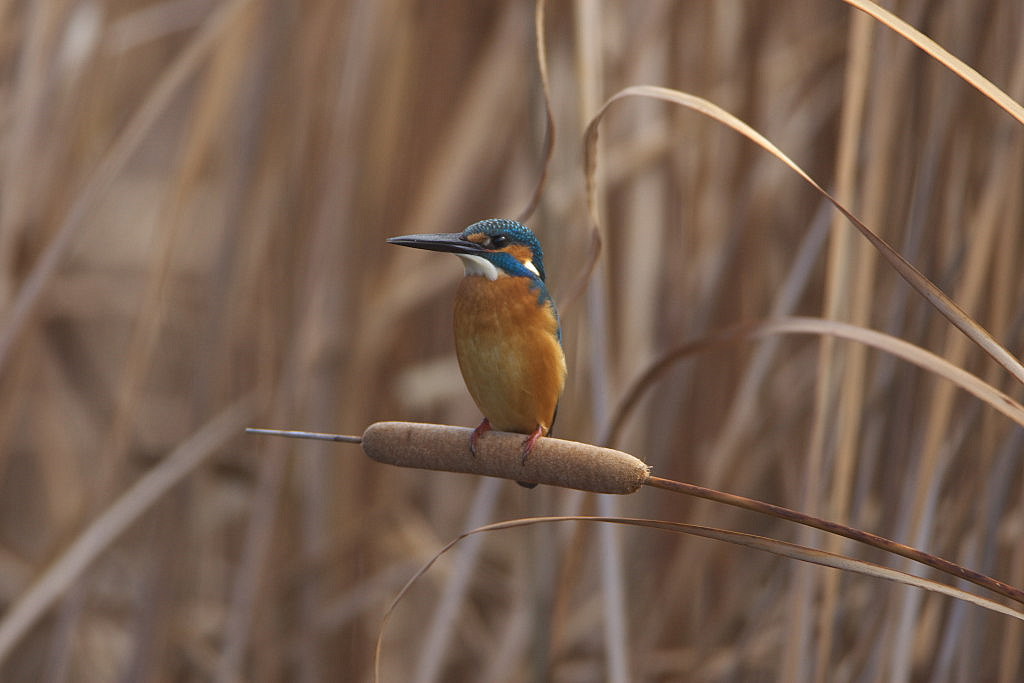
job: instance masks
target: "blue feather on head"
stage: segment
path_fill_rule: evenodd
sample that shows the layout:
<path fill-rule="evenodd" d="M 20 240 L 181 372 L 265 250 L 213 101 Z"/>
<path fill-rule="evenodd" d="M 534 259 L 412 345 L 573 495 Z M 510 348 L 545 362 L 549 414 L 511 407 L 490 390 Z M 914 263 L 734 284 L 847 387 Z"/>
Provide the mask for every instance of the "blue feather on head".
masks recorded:
<path fill-rule="evenodd" d="M 532 254 L 532 265 L 537 271 L 536 275 L 543 283 L 546 279 L 543 263 L 543 251 L 539 241 L 531 229 L 520 223 L 509 219 L 487 219 L 473 224 L 466 228 L 461 235 L 464 240 L 474 235 L 486 235 L 490 240 L 489 248 L 499 249 L 510 244 L 520 244 L 529 248 Z M 491 261 L 510 274 L 529 276 L 534 274 L 524 267 L 511 255 L 495 252 Z M 504 243 L 495 240 L 508 240 Z"/>

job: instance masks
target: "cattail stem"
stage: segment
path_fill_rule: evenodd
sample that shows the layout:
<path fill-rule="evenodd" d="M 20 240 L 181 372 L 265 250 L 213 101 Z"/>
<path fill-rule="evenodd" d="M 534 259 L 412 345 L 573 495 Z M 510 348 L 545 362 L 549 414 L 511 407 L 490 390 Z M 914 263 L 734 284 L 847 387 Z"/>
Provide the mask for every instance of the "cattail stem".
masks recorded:
<path fill-rule="evenodd" d="M 1024 590 L 923 551 L 859 529 L 821 519 L 779 506 L 690 484 L 649 476 L 650 468 L 632 455 L 619 451 L 576 442 L 550 438 L 539 439 L 523 465 L 519 456 L 524 435 L 490 431 L 478 441 L 477 458 L 470 453 L 468 444 L 471 429 L 458 427 L 400 422 L 383 422 L 371 425 L 363 434 L 363 450 L 372 458 L 380 462 L 399 466 L 478 474 L 553 485 L 600 493 L 629 494 L 645 485 L 703 498 L 787 520 L 835 534 L 911 559 L 982 587 L 1024 604 Z"/>
<path fill-rule="evenodd" d="M 524 462 L 521 453 L 525 435 L 492 430 L 479 439 L 475 456 L 468 449 L 472 429 L 444 425 L 402 422 L 378 422 L 369 426 L 361 437 L 304 431 L 246 428 L 247 433 L 362 444 L 365 454 L 379 462 L 396 466 L 499 477 L 529 483 L 547 484 L 598 493 L 625 494 L 636 492 L 648 477 L 650 468 L 640 460 L 624 452 L 577 442 L 551 438 L 539 438 Z"/>
<path fill-rule="evenodd" d="M 291 430 L 261 429 L 263 428 L 245 428 L 247 433 L 305 439 L 352 443 L 361 443 L 362 437 L 358 436 Z"/>
<path fill-rule="evenodd" d="M 366 455 L 379 462 L 397 466 L 491 476 L 532 483 L 540 483 L 599 493 L 630 494 L 645 485 L 707 499 L 798 523 L 852 539 L 930 566 L 1024 604 L 1023 590 L 938 557 L 868 532 L 817 518 L 786 508 L 694 485 L 650 476 L 650 468 L 640 460 L 624 452 L 583 443 L 551 438 L 539 438 L 524 463 L 521 454 L 525 435 L 494 431 L 487 432 L 478 442 L 475 457 L 469 450 L 470 428 L 443 425 L 402 422 L 378 422 L 369 426 L 361 437 L 309 432 L 248 428 L 246 432 L 289 437 L 360 443 Z"/>
<path fill-rule="evenodd" d="M 845 537 L 932 567 L 938 570 L 1005 596 L 1024 605 L 1024 590 L 942 558 L 878 535 L 852 527 L 822 519 L 780 506 L 691 484 L 649 476 L 643 483 L 647 486 L 684 494 L 744 509 L 818 529 L 836 535 Z"/>

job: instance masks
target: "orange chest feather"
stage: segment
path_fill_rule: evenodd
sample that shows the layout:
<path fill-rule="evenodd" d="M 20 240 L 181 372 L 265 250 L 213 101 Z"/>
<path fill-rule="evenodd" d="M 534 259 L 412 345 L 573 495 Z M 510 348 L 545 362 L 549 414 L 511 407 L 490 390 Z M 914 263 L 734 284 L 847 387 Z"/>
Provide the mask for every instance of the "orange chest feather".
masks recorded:
<path fill-rule="evenodd" d="M 466 385 L 478 406 L 496 429 L 528 433 L 540 426 L 546 431 L 550 426 L 565 382 L 565 359 L 557 336 L 557 320 L 549 302 L 539 303 L 537 290 L 531 287 L 529 279 L 518 277 L 501 277 L 494 281 L 478 276 L 467 276 L 461 282 L 456 298 L 454 319 L 457 357 Z"/>

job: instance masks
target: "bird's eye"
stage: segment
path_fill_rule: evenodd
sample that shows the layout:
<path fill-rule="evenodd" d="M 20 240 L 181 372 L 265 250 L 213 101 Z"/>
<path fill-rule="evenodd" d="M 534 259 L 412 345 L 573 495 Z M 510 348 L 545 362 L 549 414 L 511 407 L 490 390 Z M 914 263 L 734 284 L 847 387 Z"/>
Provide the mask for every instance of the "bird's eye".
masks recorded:
<path fill-rule="evenodd" d="M 510 238 L 504 235 L 498 235 L 491 238 L 491 247 L 495 249 L 500 249 L 508 245 L 510 241 Z"/>

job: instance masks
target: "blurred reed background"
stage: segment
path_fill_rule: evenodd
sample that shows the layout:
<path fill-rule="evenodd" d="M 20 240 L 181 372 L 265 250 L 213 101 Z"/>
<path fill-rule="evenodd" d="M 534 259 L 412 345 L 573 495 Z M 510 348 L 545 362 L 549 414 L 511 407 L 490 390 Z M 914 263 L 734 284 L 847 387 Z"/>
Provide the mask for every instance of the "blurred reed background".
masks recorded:
<path fill-rule="evenodd" d="M 393 469 L 367 461 L 355 447 L 245 436 L 245 425 L 359 433 L 373 420 L 402 419 L 473 425 L 479 420 L 454 363 L 449 310 L 461 268 L 455 259 L 388 247 L 385 237 L 412 232 L 455 231 L 480 218 L 520 214 L 543 165 L 544 117 L 531 2 L 331 2 L 65 0 L 0 3 L 0 486 L 0 678 L 6 681 L 368 681 L 382 612 L 412 573 L 458 533 L 499 518 L 598 510 L 719 526 L 805 542 L 906 569 L 904 562 L 778 522 L 652 490 L 598 506 L 591 496 L 459 475 Z M 602 124 L 599 176 L 605 249 L 588 294 L 568 300 L 589 244 L 581 162 L 583 129 L 603 101 L 626 85 L 660 84 L 700 95 L 738 115 L 778 144 L 1020 356 L 1024 318 L 1024 139 L 1018 122 L 907 41 L 841 3 L 818 0 L 550 3 L 546 39 L 557 140 L 541 204 L 529 222 L 545 243 L 550 285 L 561 304 L 570 375 L 555 434 L 598 441 L 629 382 L 669 349 L 740 322 L 792 314 L 823 316 L 879 329 L 935 351 L 1015 396 L 1021 389 L 875 257 L 859 235 L 784 165 L 720 124 L 663 103 L 633 99 L 616 104 Z M 816 680 L 1022 680 L 1024 633 L 1017 621 L 939 596 L 708 541 L 634 528 L 612 533 L 571 523 L 474 536 L 439 562 L 397 607 L 383 639 L 384 680 Z M 656 473 L 804 510 L 906 542 L 1020 586 L 1024 585 L 1024 498 L 1021 428 L 927 371 L 849 342 L 787 336 L 713 346 L 661 375 L 615 445 L 653 464 Z M 895 0 L 885 4 L 1019 100 L 1024 96 L 1024 6 L 1016 0 Z"/>

